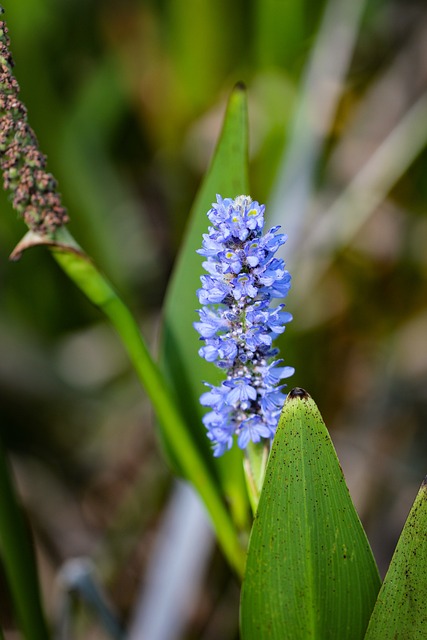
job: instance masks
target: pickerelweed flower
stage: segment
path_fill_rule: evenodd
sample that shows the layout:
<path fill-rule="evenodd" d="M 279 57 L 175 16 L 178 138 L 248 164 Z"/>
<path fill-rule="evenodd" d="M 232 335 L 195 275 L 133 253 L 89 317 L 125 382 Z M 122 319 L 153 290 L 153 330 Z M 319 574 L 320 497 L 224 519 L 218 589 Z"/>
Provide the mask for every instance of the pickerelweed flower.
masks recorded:
<path fill-rule="evenodd" d="M 273 339 L 285 330 L 285 324 L 292 319 L 291 314 L 283 310 L 284 304 L 272 307 L 272 300 L 286 297 L 291 285 L 291 278 L 282 259 L 276 258 L 274 253 L 288 238 L 276 226 L 263 235 L 265 206 L 244 195 L 231 199 L 217 195 L 217 201 L 207 214 L 211 225 L 203 238 L 203 244 L 198 253 L 207 258 L 202 264 L 208 275 L 201 275 L 202 286 L 197 293 L 202 308 L 198 311 L 201 320 L 193 324 L 204 342 L 198 354 L 224 370 L 227 378 L 217 387 L 205 383 L 210 389 L 200 397 L 201 404 L 212 409 L 202 419 L 214 448 L 214 456 L 219 456 L 232 447 L 235 435 L 240 448 L 245 449 L 250 441 L 256 443 L 273 437 L 285 398 L 280 381 L 295 373 L 292 367 L 282 365 L 283 360 L 274 360 L 279 351 L 272 346 Z"/>

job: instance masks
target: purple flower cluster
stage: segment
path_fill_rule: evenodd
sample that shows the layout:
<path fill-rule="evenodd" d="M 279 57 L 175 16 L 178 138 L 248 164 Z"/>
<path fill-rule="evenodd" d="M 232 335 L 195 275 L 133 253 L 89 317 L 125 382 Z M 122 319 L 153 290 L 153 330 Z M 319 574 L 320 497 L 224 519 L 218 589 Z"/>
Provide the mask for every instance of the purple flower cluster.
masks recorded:
<path fill-rule="evenodd" d="M 279 351 L 271 346 L 274 338 L 285 330 L 285 325 L 293 317 L 283 309 L 285 305 L 271 306 L 272 299 L 285 297 L 290 289 L 291 278 L 282 260 L 274 257 L 277 250 L 286 240 L 286 236 L 277 232 L 280 227 L 274 227 L 263 236 L 265 207 L 247 196 L 223 199 L 218 194 L 217 201 L 207 214 L 211 224 L 207 234 L 203 234 L 203 247 L 197 252 L 206 258 L 203 265 L 208 275 L 201 275 L 202 286 L 197 293 L 202 308 L 198 311 L 201 320 L 193 324 L 204 342 L 199 351 L 200 356 L 224 369 L 228 377 L 218 387 L 207 384 L 210 389 L 201 396 L 200 403 L 212 409 L 203 418 L 208 437 L 214 445 L 214 456 L 219 456 L 232 447 L 234 434 L 240 448 L 245 449 L 251 439 L 254 443 L 273 437 L 285 398 L 279 381 L 294 374 L 293 367 L 283 366 L 281 360 L 273 360 Z"/>

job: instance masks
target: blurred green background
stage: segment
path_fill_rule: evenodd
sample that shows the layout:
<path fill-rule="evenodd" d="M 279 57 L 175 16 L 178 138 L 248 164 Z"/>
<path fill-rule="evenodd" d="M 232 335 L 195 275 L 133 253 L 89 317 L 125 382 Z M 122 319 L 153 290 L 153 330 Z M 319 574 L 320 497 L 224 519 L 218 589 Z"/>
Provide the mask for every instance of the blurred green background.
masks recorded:
<path fill-rule="evenodd" d="M 71 216 L 71 232 L 115 284 L 137 314 L 145 335 L 155 351 L 163 297 L 191 204 L 217 138 L 228 95 L 236 81 L 244 81 L 249 93 L 251 197 L 267 204 L 269 224 L 281 224 L 290 237 L 284 253 L 294 286 L 286 305 L 295 317 L 281 341 L 283 358 L 297 370 L 290 384 L 306 388 L 316 401 L 331 432 L 354 499 L 383 574 L 427 466 L 427 151 L 427 5 L 421 0 L 334 0 L 313 3 L 308 0 L 169 0 L 19 0 L 4 0 L 17 76 L 30 119 Z M 25 231 L 4 194 L 0 193 L 0 435 L 10 452 L 18 484 L 34 528 L 46 604 L 52 616 L 56 608 L 54 578 L 63 561 L 80 554 L 92 557 L 122 621 L 128 620 L 172 483 L 152 427 L 152 412 L 114 333 L 41 248 L 31 250 L 17 263 L 8 263 L 8 256 Z M 217 555 L 189 619 L 185 638 L 237 638 L 238 588 Z M 4 585 L 0 587 L 0 614 L 13 629 Z M 84 637 L 99 637 L 88 622 Z"/>

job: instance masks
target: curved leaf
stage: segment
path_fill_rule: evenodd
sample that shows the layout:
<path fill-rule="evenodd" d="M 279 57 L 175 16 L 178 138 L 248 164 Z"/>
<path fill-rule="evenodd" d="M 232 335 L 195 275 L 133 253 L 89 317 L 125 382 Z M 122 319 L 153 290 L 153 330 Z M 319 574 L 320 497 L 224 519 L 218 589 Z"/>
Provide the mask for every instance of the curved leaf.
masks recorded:
<path fill-rule="evenodd" d="M 204 459 L 200 455 L 175 400 L 158 366 L 152 358 L 133 315 L 117 294 L 109 282 L 78 246 L 66 230 L 62 229 L 56 233 L 56 244 L 51 249 L 52 255 L 64 271 L 88 298 L 105 313 L 116 330 L 152 403 L 162 429 L 162 431 L 186 476 L 192 483 L 204 502 L 212 519 L 218 539 L 227 558 L 239 575 L 243 572 L 244 554 L 233 522 Z"/>
<path fill-rule="evenodd" d="M 427 637 L 427 578 L 427 477 L 422 484 L 409 515 L 399 540 L 388 571 L 381 589 L 371 618 L 365 640 L 413 640 Z"/>
<path fill-rule="evenodd" d="M 366 536 L 353 505 L 331 440 L 315 403 L 303 389 L 293 389 L 287 398 L 272 447 L 258 509 L 251 536 L 241 601 L 241 627 L 243 640 L 279 640 L 336 639 L 357 640 L 363 638 L 380 585 L 378 573 Z"/>

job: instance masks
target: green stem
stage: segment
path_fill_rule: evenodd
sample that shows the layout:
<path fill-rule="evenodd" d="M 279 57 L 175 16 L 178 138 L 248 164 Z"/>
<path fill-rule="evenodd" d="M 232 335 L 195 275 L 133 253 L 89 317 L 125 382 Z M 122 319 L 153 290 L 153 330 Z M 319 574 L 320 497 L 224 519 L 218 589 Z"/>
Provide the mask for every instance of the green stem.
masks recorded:
<path fill-rule="evenodd" d="M 17 617 L 24 636 L 26 640 L 48 640 L 49 634 L 42 608 L 37 571 L 33 548 L 28 527 L 25 521 L 18 499 L 14 490 L 10 469 L 3 448 L 0 442 L 0 553 L 16 610 Z"/>
<path fill-rule="evenodd" d="M 190 436 L 187 428 L 157 365 L 152 358 L 144 342 L 137 324 L 132 314 L 113 289 L 109 283 L 100 273 L 87 257 L 64 248 L 54 247 L 51 251 L 55 259 L 65 272 L 96 306 L 102 309 L 117 331 L 143 385 L 151 401 L 158 418 L 161 422 L 169 442 L 187 477 L 199 493 L 209 512 L 215 528 L 218 540 L 228 560 L 239 575 L 243 574 L 245 555 L 239 543 L 236 531 L 229 514 L 218 492 L 210 474 L 202 460 Z"/>
<path fill-rule="evenodd" d="M 250 442 L 244 452 L 244 469 L 247 488 L 253 514 L 255 515 L 257 510 L 266 470 L 270 448 L 267 442 L 254 443 Z"/>

